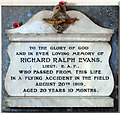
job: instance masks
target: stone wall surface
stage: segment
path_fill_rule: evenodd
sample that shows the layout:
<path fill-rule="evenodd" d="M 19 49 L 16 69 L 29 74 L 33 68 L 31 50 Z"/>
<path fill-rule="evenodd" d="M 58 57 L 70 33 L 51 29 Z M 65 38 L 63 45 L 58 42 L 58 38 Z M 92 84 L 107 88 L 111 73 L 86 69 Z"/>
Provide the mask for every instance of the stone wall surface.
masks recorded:
<path fill-rule="evenodd" d="M 2 107 L 3 111 L 117 111 L 118 103 L 117 105 L 118 99 L 118 19 L 118 7 L 116 6 L 67 6 L 67 10 L 75 10 L 79 11 L 83 13 L 90 18 L 93 22 L 102 27 L 104 27 L 110 29 L 114 29 L 114 34 L 111 39 L 110 44 L 112 47 L 112 53 L 110 59 L 110 64 L 114 77 L 115 85 L 114 90 L 111 95 L 112 99 L 113 97 L 115 101 L 115 107 L 113 108 L 72 108 L 41 108 L 33 109 L 35 108 L 30 109 L 30 108 L 25 109 L 9 108 L 5 108 L 4 105 L 4 98 L 8 96 L 5 90 L 4 84 L 4 80 L 7 72 L 10 61 L 9 57 L 7 53 L 7 49 L 10 42 L 5 32 L 6 29 L 10 29 L 13 28 L 13 24 L 17 22 L 21 22 L 22 20 L 23 24 L 24 24 L 38 12 L 42 10 L 52 10 L 53 8 L 53 6 L 3 6 L 2 9 Z"/>

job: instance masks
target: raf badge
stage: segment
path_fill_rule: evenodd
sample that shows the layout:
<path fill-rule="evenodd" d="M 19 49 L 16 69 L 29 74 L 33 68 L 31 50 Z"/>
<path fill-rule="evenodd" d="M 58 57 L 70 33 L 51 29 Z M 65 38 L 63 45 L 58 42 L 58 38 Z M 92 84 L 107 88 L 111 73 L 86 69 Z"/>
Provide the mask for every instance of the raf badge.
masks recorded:
<path fill-rule="evenodd" d="M 57 5 L 53 8 L 54 16 L 53 14 L 52 18 L 44 18 L 42 19 L 50 24 L 53 24 L 53 27 L 56 29 L 57 33 L 62 33 L 65 29 L 69 27 L 69 25 L 76 21 L 77 19 L 77 21 L 80 19 L 74 18 L 70 18 L 66 13 L 66 9 L 65 5 L 61 4 Z"/>

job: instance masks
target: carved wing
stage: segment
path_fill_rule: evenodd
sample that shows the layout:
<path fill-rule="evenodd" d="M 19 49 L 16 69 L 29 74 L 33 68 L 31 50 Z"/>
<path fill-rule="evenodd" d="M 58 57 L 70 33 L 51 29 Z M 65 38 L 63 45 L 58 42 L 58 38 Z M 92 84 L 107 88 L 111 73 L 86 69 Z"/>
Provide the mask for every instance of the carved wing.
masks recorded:
<path fill-rule="evenodd" d="M 66 19 L 66 22 L 59 24 L 62 26 L 73 23 L 74 22 L 80 20 L 76 18 L 72 18 L 70 19 Z"/>
<path fill-rule="evenodd" d="M 46 19 L 44 18 L 43 20 L 51 24 L 55 24 L 58 25 L 66 21 L 66 19 L 59 19 L 61 20 L 57 19 Z"/>
<path fill-rule="evenodd" d="M 61 25 L 61 26 L 73 23 L 74 22 L 80 20 L 76 18 L 67 19 L 69 18 L 65 18 L 58 20 L 60 19 L 46 19 L 44 18 L 43 20 L 51 24 Z"/>
<path fill-rule="evenodd" d="M 74 22 L 80 20 L 76 18 L 70 18 L 72 19 L 67 19 L 67 24 L 70 24 Z"/>

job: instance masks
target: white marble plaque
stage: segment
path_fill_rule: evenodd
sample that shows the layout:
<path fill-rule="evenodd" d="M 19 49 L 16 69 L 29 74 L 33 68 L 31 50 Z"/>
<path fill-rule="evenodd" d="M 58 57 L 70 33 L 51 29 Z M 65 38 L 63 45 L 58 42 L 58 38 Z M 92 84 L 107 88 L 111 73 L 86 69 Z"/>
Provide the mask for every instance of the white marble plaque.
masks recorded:
<path fill-rule="evenodd" d="M 92 43 L 84 42 L 72 42 L 72 44 L 68 42 L 58 42 L 60 43 L 55 42 L 49 43 L 51 42 L 37 43 L 22 43 L 16 42 L 18 43 L 11 43 L 9 46 L 8 51 L 11 61 L 10 60 L 10 65 L 6 78 L 6 84 L 5 86 L 7 91 L 10 96 L 107 96 L 111 94 L 114 85 L 113 78 L 111 70 L 109 66 L 109 57 L 111 52 L 111 48 L 108 43 L 102 42 L 90 42 Z"/>
<path fill-rule="evenodd" d="M 51 24 L 46 23 L 42 18 L 50 18 L 54 15 L 54 11 L 45 10 L 47 11 L 40 11 L 35 15 L 27 22 L 19 28 L 6 30 L 8 36 L 11 43 L 8 48 L 8 54 L 10 58 L 10 64 L 7 73 L 5 81 L 5 87 L 7 92 L 10 97 L 7 97 L 5 100 L 6 107 L 114 107 L 114 99 L 109 97 L 113 90 L 114 86 L 114 81 L 113 77 L 112 72 L 109 65 L 109 59 L 111 52 L 111 48 L 108 41 L 110 41 L 114 31 L 111 29 L 102 28 L 94 23 L 86 16 L 80 12 L 76 11 L 69 11 L 65 12 L 72 18 L 76 18 L 80 20 L 72 24 L 61 34 L 57 34 L 56 31 Z"/>

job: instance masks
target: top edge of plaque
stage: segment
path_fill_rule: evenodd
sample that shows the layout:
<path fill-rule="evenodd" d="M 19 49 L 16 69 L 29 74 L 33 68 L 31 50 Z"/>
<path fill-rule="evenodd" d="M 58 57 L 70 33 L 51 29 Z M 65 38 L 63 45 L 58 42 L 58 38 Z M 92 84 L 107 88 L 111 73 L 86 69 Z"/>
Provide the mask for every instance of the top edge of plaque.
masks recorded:
<path fill-rule="evenodd" d="M 99 26 L 93 22 L 85 15 L 78 11 L 69 11 L 65 12 L 72 18 L 76 18 L 80 20 L 73 22 L 75 23 L 70 24 L 70 25 L 65 31 L 64 30 L 62 34 L 56 33 L 56 31 L 52 25 L 53 24 L 49 24 L 44 21 L 43 22 L 43 18 L 49 18 L 53 16 L 53 11 L 47 10 L 44 11 L 41 11 L 34 15 L 30 20 L 20 27 L 18 28 L 6 30 L 7 35 L 9 36 L 9 40 L 12 41 L 110 41 L 112 36 L 114 32 L 114 30 L 105 28 Z"/>

